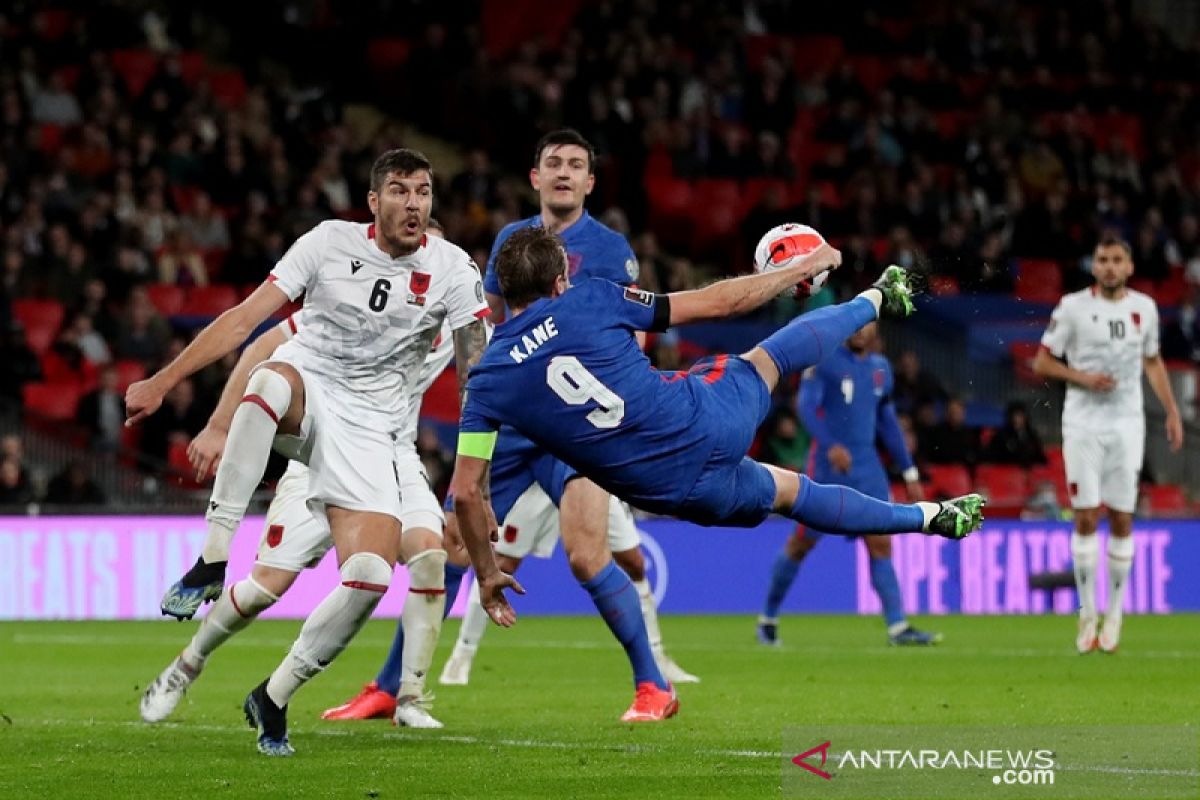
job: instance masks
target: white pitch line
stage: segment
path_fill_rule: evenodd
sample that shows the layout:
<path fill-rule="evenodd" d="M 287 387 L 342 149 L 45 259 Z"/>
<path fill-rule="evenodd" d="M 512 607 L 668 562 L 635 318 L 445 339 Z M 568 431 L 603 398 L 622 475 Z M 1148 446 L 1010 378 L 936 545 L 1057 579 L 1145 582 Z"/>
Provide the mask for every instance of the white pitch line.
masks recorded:
<path fill-rule="evenodd" d="M 376 734 L 385 739 L 408 741 L 429 741 L 476 746 L 566 750 L 606 751 L 633 755 L 647 753 L 670 753 L 679 749 L 653 744 L 624 745 L 618 744 L 506 738 L 494 739 L 465 735 L 388 732 Z M 231 734 L 249 738 L 247 730 L 229 726 L 167 722 L 152 725 L 135 721 L 42 719 L 31 721 L 39 726 L 107 727 L 142 730 L 166 729 L 193 732 Z M 1137 776 L 1151 776 L 1200 778 L 1200 770 L 1191 770 L 1075 765 L 1058 765 L 1055 770 Z M 783 753 L 757 750 L 687 748 L 687 753 L 704 756 L 760 759 L 783 759 Z M 301 736 L 312 735 L 331 737 L 362 735 L 347 729 L 318 728 L 301 732 Z M 829 758 L 835 761 L 845 754 L 830 752 Z M 19 728 L 22 723 L 16 722 L 12 728 Z"/>
<path fill-rule="evenodd" d="M 885 651 L 884 647 L 862 647 L 825 645 L 781 646 L 769 649 L 759 646 L 678 643 L 672 645 L 671 650 L 701 652 L 783 654 L 878 654 Z M 162 641 L 152 637 L 57 634 L 31 634 L 15 633 L 10 640 L 14 644 L 85 646 L 106 645 L 157 645 Z M 986 656 L 1001 658 L 1038 658 L 1075 656 L 1075 651 L 1069 647 L 1048 649 L 1020 648 L 996 649 L 966 648 L 943 645 L 936 648 L 918 651 L 931 657 L 946 658 Z M 489 648 L 580 650 L 587 651 L 612 650 L 616 645 L 609 641 L 571 640 L 542 640 L 489 638 Z M 1193 659 L 1200 655 L 1199 651 L 1165 650 L 1140 651 L 1128 648 L 1121 655 L 1136 659 L 1159 659 L 1174 660 Z M 289 648 L 295 638 L 263 638 L 256 636 L 244 636 L 230 640 L 229 646 L 252 648 Z M 369 636 L 356 638 L 357 645 L 386 645 L 391 641 Z"/>

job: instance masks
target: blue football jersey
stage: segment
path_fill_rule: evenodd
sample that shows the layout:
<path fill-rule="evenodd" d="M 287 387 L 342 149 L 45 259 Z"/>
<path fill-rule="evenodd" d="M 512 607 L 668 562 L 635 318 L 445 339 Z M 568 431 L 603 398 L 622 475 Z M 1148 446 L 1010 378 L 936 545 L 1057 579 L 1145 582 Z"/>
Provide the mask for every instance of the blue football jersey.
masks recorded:
<path fill-rule="evenodd" d="M 881 439 L 901 469 L 911 468 L 913 461 L 904 443 L 891 400 L 894 381 L 888 360 L 879 354 L 855 355 L 849 348 L 842 346 L 808 372 L 802 382 L 799 401 L 801 416 L 813 439 L 816 456 L 815 473 L 825 476 L 830 470 L 826 453 L 832 445 L 841 444 L 851 451 L 854 468 L 879 463 L 878 443 Z"/>
<path fill-rule="evenodd" d="M 471 372 L 460 425 L 463 432 L 487 433 L 509 424 L 554 455 L 611 492 L 646 510 L 670 512 L 692 488 L 721 436 L 713 431 L 711 417 L 700 413 L 700 393 L 713 375 L 658 372 L 638 347 L 633 331 L 665 328 L 665 307 L 655 295 L 600 279 L 586 279 L 556 298 L 538 300 L 517 316 L 497 326 L 490 346 Z"/>
<path fill-rule="evenodd" d="M 639 269 L 636 258 L 626 238 L 596 220 L 585 211 L 582 217 L 559 234 L 568 256 L 569 276 L 573 282 L 588 278 L 601 278 L 623 285 L 637 283 Z M 497 253 L 509 236 L 517 230 L 542 224 L 541 215 L 535 216 L 506 225 L 496 237 L 486 266 L 484 287 L 490 294 L 502 295 L 494 265 Z"/>

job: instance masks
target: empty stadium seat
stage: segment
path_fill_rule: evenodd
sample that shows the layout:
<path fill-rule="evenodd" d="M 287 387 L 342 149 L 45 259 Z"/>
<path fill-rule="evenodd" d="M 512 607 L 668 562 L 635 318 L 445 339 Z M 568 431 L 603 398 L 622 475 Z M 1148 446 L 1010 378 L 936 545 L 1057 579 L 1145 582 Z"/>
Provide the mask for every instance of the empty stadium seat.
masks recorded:
<path fill-rule="evenodd" d="M 149 300 L 161 315 L 168 317 L 179 314 L 184 301 L 184 291 L 181 287 L 171 284 L 153 284 L 146 287 Z"/>
<path fill-rule="evenodd" d="M 190 289 L 178 313 L 183 316 L 216 316 L 238 304 L 238 293 L 234 286 L 217 284 L 204 287 L 194 287 Z"/>
<path fill-rule="evenodd" d="M 1013 362 L 1015 375 L 1023 383 L 1040 385 L 1045 382 L 1034 372 L 1032 367 L 1033 361 L 1041 347 L 1040 343 L 1036 341 L 1017 341 L 1009 344 L 1009 353 Z"/>
<path fill-rule="evenodd" d="M 74 420 L 80 396 L 80 389 L 74 384 L 31 383 L 23 386 L 23 404 L 26 412 L 46 419 L 59 421 Z"/>
<path fill-rule="evenodd" d="M 62 304 L 54 300 L 23 299 L 14 301 L 12 305 L 13 316 L 19 321 L 25 329 L 27 344 L 34 353 L 40 355 L 49 349 L 62 325 L 65 313 Z"/>
<path fill-rule="evenodd" d="M 145 365 L 138 361 L 130 359 L 116 361 L 113 365 L 118 375 L 118 381 L 117 390 L 123 394 L 131 383 L 142 380 L 146 377 L 147 371 Z"/>
<path fill-rule="evenodd" d="M 1158 515 L 1183 515 L 1189 512 L 1190 506 L 1181 486 L 1173 484 L 1165 484 L 1163 485 L 1146 485 L 1142 487 L 1142 493 L 1153 514 Z"/>
<path fill-rule="evenodd" d="M 120 75 L 132 97 L 138 97 L 158 70 L 158 57 L 153 51 L 142 49 L 122 49 L 112 51 L 110 58 L 113 69 Z"/>
<path fill-rule="evenodd" d="M 202 484 L 195 480 L 195 470 L 187 458 L 187 441 L 173 441 L 169 444 L 168 455 L 168 465 L 172 473 L 172 481 L 177 485 L 187 488 L 199 488 Z"/>
<path fill-rule="evenodd" d="M 982 464 L 977 467 L 975 475 L 977 485 L 988 498 L 989 506 L 993 508 L 1019 508 L 1024 506 L 1029 494 L 1028 477 L 1024 468 L 1016 465 L 1002 464 Z"/>
<path fill-rule="evenodd" d="M 973 492 L 973 486 L 970 474 L 964 465 L 930 465 L 926 471 L 935 497 L 954 497 Z"/>
<path fill-rule="evenodd" d="M 1018 259 L 1018 275 L 1015 294 L 1018 299 L 1034 303 L 1055 304 L 1061 298 L 1063 285 L 1061 267 L 1057 261 L 1044 259 Z"/>

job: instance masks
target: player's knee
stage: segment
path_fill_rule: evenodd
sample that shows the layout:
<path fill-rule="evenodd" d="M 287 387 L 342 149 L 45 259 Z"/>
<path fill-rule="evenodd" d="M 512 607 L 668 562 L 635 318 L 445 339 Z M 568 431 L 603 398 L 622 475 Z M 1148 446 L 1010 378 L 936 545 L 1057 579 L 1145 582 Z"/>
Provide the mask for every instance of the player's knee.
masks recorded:
<path fill-rule="evenodd" d="M 1077 532 L 1084 535 L 1090 535 L 1095 533 L 1098 527 L 1099 515 L 1099 509 L 1079 509 L 1075 511 L 1075 527 Z"/>
<path fill-rule="evenodd" d="M 1125 512 L 1110 512 L 1110 527 L 1112 535 L 1117 538 L 1123 538 L 1132 535 L 1133 519 L 1133 515 Z"/>
<path fill-rule="evenodd" d="M 274 591 L 260 583 L 253 575 L 229 587 L 230 600 L 238 614 L 245 618 L 253 618 L 272 606 L 278 601 L 282 593 Z"/>
<path fill-rule="evenodd" d="M 298 577 L 298 573 L 284 570 L 259 564 L 255 564 L 249 577 L 262 589 L 274 595 L 277 599 L 287 592 Z"/>
<path fill-rule="evenodd" d="M 574 576 L 580 581 L 586 581 L 596 576 L 612 557 L 604 547 L 598 550 L 591 548 L 578 548 L 568 553 L 569 566 Z"/>
<path fill-rule="evenodd" d="M 430 594 L 439 593 L 444 589 L 444 572 L 446 561 L 446 552 L 439 548 L 430 548 L 415 554 L 407 563 L 410 582 L 410 592 L 426 593 Z"/>
<path fill-rule="evenodd" d="M 269 414 L 278 426 L 291 408 L 293 396 L 298 396 L 292 383 L 286 375 L 269 365 L 264 365 L 253 372 L 248 381 L 246 391 L 243 397 L 243 403 L 253 402 Z M 285 367 L 299 378 L 294 369 L 285 365 L 275 365 L 281 367 Z"/>
<path fill-rule="evenodd" d="M 387 559 L 377 553 L 369 552 L 358 552 L 351 555 L 344 561 L 339 570 L 343 586 L 354 589 L 377 593 L 381 597 L 386 592 L 392 576 L 392 568 Z"/>
<path fill-rule="evenodd" d="M 621 568 L 633 581 L 642 581 L 645 577 L 645 560 L 640 548 L 635 547 L 628 550 L 613 553 L 613 557 Z"/>
<path fill-rule="evenodd" d="M 444 553 L 442 537 L 428 526 L 405 528 L 401 535 L 401 555 L 406 564 L 411 564 L 412 559 L 428 550 L 437 549 Z"/>

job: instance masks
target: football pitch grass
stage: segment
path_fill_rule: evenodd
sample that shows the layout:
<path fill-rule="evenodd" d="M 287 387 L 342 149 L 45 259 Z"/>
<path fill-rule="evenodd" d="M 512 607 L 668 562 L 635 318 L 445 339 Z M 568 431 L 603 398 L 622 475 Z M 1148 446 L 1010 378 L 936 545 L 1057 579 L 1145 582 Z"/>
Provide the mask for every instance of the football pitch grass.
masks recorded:
<path fill-rule="evenodd" d="M 300 626 L 298 621 L 258 622 L 219 651 L 167 724 L 141 724 L 136 706 L 142 689 L 183 646 L 195 622 L 0 623 L 0 798 L 294 798 L 553 797 L 570 798 L 779 797 L 784 790 L 783 729 L 850 725 L 1014 728 L 1065 725 L 1195 725 L 1200 718 L 1200 617 L 1128 617 L 1120 654 L 1079 656 L 1073 650 L 1074 620 L 1066 617 L 950 617 L 930 621 L 947 636 L 944 645 L 925 649 L 888 648 L 878 619 L 846 616 L 785 617 L 780 628 L 784 646 L 772 650 L 755 644 L 751 617 L 664 617 L 663 626 L 670 653 L 704 683 L 679 687 L 681 713 L 665 723 L 635 726 L 617 722 L 632 697 L 626 660 L 598 617 L 522 618 L 514 630 L 489 629 L 467 688 L 435 684 L 459 623 L 447 621 L 429 685 L 437 694 L 432 712 L 447 725 L 440 731 L 397 730 L 387 721 L 329 723 L 318 720 L 321 710 L 346 700 L 371 678 L 391 639 L 393 620 L 372 620 L 339 661 L 299 693 L 290 707 L 292 759 L 269 759 L 258 754 L 241 714 L 242 698 L 276 665 Z M 1082 765 L 1093 798 L 1112 796 L 1121 787 L 1139 797 L 1137 765 L 1113 768 L 1113 753 L 1095 752 L 1094 772 Z M 1197 789 L 1197 753 L 1176 754 L 1175 785 Z M 963 797 L 961 785 L 936 796 Z M 1053 787 L 1027 796 L 1055 797 Z"/>

